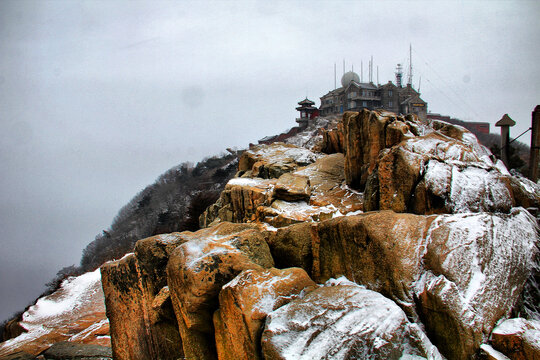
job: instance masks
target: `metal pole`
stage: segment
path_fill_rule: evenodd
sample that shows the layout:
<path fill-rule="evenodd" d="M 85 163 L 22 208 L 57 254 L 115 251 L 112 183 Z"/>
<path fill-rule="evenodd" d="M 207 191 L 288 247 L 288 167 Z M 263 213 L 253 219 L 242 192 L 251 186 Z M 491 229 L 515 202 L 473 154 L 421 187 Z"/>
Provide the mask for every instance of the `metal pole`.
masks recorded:
<path fill-rule="evenodd" d="M 529 172 L 529 177 L 533 182 L 537 182 L 538 178 L 538 168 L 540 145 L 540 105 L 537 105 L 532 113 L 532 127 L 530 155 Z"/>
<path fill-rule="evenodd" d="M 509 126 L 502 126 L 501 129 L 501 158 L 503 162 L 508 169 L 510 169 L 509 162 L 509 139 L 510 141 L 509 132 Z"/>

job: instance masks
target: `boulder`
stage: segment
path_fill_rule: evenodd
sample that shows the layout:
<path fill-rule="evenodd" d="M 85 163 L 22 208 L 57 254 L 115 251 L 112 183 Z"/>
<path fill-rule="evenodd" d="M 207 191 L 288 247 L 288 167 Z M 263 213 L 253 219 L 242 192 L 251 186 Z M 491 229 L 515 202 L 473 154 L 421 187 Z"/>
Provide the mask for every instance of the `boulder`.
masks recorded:
<path fill-rule="evenodd" d="M 331 278 L 343 275 L 398 302 L 407 313 L 412 317 L 414 304 L 413 295 L 413 284 L 421 275 L 423 270 L 422 265 L 421 250 L 425 245 L 424 241 L 434 217 L 427 217 L 408 214 L 398 214 L 391 211 L 383 211 L 343 217 L 321 222 L 316 228 L 313 241 L 313 275 L 316 281 L 323 282 Z"/>
<path fill-rule="evenodd" d="M 135 253 L 129 255 L 118 261 L 106 263 L 101 269 L 107 309 L 107 315 L 110 321 L 113 351 L 116 359 L 178 358 L 183 355 L 182 344 L 176 319 L 168 293 L 166 274 L 165 270 L 170 253 L 179 245 L 186 241 L 182 233 L 174 233 L 155 236 L 138 241 L 135 246 Z"/>
<path fill-rule="evenodd" d="M 516 208 L 509 214 L 463 214 L 438 216 L 430 226 L 423 250 L 423 263 L 426 270 L 415 285 L 415 294 L 417 309 L 424 324 L 428 335 L 443 354 L 450 359 L 461 359 L 471 357 L 487 337 L 498 320 L 508 316 L 518 300 L 534 263 L 537 250 L 536 244 L 538 240 L 536 220 L 524 209 Z"/>
<path fill-rule="evenodd" d="M 113 358 L 111 348 L 97 345 L 80 344 L 69 342 L 60 342 L 53 345 L 41 354 L 48 360 L 88 360 L 112 360 Z"/>
<path fill-rule="evenodd" d="M 274 197 L 274 187 L 277 180 L 266 180 L 258 178 L 234 178 L 229 181 L 216 204 L 212 205 L 201 215 L 200 220 L 201 228 L 209 227 L 223 221 L 240 223 L 255 221 L 257 217 L 256 211 L 259 206 L 270 205 Z"/>
<path fill-rule="evenodd" d="M 273 268 L 266 270 L 248 270 L 244 271 L 231 281 L 224 285 L 219 295 L 219 308 L 214 314 L 214 322 L 216 338 L 217 351 L 219 359 L 242 359 L 249 360 L 262 358 L 260 344 L 262 332 L 267 314 L 283 305 L 300 296 L 306 291 L 316 288 L 316 284 L 312 281 L 304 270 L 299 268 L 290 268 L 282 270 Z"/>
<path fill-rule="evenodd" d="M 135 255 L 131 253 L 119 260 L 106 263 L 101 267 L 101 271 L 107 314 L 110 324 L 112 349 L 115 359 L 130 359 L 139 360 L 147 359 L 151 351 L 151 345 L 147 336 L 147 325 L 144 314 L 145 312 L 139 272 Z"/>
<path fill-rule="evenodd" d="M 477 144 L 475 146 L 450 138 L 438 133 L 430 133 L 423 136 L 412 138 L 393 148 L 382 152 L 377 168 L 370 176 L 376 178 L 369 180 L 377 185 L 364 195 L 368 200 L 364 205 L 366 210 L 391 209 L 397 212 L 413 212 L 419 214 L 476 212 L 508 212 L 515 203 L 512 196 L 512 189 L 505 168 L 503 171 L 490 160 L 487 153 Z M 374 201 L 369 197 L 376 197 L 379 201 Z"/>
<path fill-rule="evenodd" d="M 279 178 L 283 174 L 296 170 L 298 167 L 305 166 L 317 160 L 320 156 L 310 150 L 289 144 L 279 143 L 275 143 L 270 145 L 263 145 L 253 146 L 242 154 L 239 160 L 239 165 L 238 169 L 241 173 L 245 173 L 249 172 L 250 177 L 257 177 L 265 179 Z"/>
<path fill-rule="evenodd" d="M 317 281 L 324 281 L 331 277 L 345 275 L 355 281 L 396 301 L 411 319 L 422 319 L 429 336 L 445 356 L 456 359 L 467 358 L 476 352 L 500 318 L 508 316 L 519 299 L 527 279 L 533 268 L 537 249 L 536 244 L 538 237 L 535 219 L 524 209 L 516 208 L 509 214 L 468 214 L 423 216 L 382 211 L 332 219 L 315 225 L 311 228 L 313 263 L 312 277 Z"/>
<path fill-rule="evenodd" d="M 177 247 L 170 256 L 167 268 L 168 284 L 183 343 L 184 354 L 187 358 L 208 359 L 215 359 L 216 355 L 212 315 L 218 307 L 218 295 L 222 286 L 231 280 L 243 270 L 269 268 L 274 265 L 268 246 L 262 233 L 258 230 L 256 225 L 224 223 L 220 223 L 214 227 L 200 230 L 189 235 L 189 241 Z"/>
<path fill-rule="evenodd" d="M 262 347 L 265 359 L 367 359 L 371 358 L 396 359 L 411 357 L 420 357 L 434 359 L 442 359 L 438 352 L 418 326 L 409 322 L 405 314 L 395 303 L 378 293 L 366 289 L 342 278 L 338 280 L 331 280 L 322 287 L 310 292 L 302 298 L 293 301 L 268 314 L 262 338 Z"/>
<path fill-rule="evenodd" d="M 289 201 L 309 201 L 311 193 L 310 186 L 310 182 L 308 177 L 290 173 L 286 173 L 280 176 L 275 186 L 275 197 L 282 200 Z"/>
<path fill-rule="evenodd" d="M 513 360 L 525 360 L 540 359 L 540 321 L 534 320 L 528 320 L 521 318 L 513 318 L 503 322 L 494 329 L 491 335 L 492 337 L 491 341 L 494 348 L 504 354 L 509 358 Z"/>

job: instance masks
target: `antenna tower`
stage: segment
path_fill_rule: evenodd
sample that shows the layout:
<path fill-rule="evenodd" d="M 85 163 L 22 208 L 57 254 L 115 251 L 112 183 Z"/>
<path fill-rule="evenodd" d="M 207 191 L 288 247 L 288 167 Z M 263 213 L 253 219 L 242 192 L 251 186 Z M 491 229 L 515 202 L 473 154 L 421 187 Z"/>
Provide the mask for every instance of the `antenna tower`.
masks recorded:
<path fill-rule="evenodd" d="M 336 63 L 334 63 L 334 89 L 338 88 L 337 87 L 337 72 Z"/>
<path fill-rule="evenodd" d="M 411 85 L 412 87 L 412 45 L 410 45 L 409 63 L 409 67 L 408 78 L 407 85 Z"/>
<path fill-rule="evenodd" d="M 397 87 L 401 88 L 402 86 L 402 78 L 403 74 L 402 70 L 402 66 L 401 64 L 397 64 L 396 73 L 395 72 L 396 78 L 396 83 Z"/>

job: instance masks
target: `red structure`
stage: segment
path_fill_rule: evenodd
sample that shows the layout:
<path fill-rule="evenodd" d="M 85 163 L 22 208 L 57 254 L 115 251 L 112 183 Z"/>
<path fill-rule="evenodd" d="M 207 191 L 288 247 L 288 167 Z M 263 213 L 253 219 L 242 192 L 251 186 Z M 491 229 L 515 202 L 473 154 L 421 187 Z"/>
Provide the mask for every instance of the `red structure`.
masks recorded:
<path fill-rule="evenodd" d="M 465 128 L 474 133 L 479 133 L 490 134 L 490 124 L 486 122 L 468 122 L 452 118 L 449 116 L 433 113 L 427 113 L 427 119 L 434 120 L 438 120 L 465 127 Z"/>
<path fill-rule="evenodd" d="M 307 125 L 309 120 L 313 119 L 319 115 L 319 109 L 313 106 L 316 103 L 306 98 L 305 99 L 297 103 L 301 106 L 295 108 L 300 112 L 300 117 L 295 120 L 300 126 L 301 128 L 305 128 Z"/>

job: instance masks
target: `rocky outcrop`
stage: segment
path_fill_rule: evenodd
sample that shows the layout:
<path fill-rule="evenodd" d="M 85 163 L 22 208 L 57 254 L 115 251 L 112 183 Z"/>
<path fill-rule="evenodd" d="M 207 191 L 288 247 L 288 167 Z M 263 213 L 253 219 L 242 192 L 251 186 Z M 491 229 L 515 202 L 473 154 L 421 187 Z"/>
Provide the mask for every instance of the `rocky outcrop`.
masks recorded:
<path fill-rule="evenodd" d="M 25 311 L 19 324 L 26 331 L 18 336 L 0 343 L 0 359 L 19 353 L 21 357 L 25 353 L 35 356 L 47 349 L 56 342 L 67 341 L 73 343 L 98 345 L 110 347 L 109 326 L 105 313 L 104 297 L 100 279 L 99 270 L 92 272 L 86 273 L 77 277 L 69 277 L 62 282 L 58 290 L 40 299 Z"/>
<path fill-rule="evenodd" d="M 201 230 L 191 234 L 189 241 L 177 247 L 171 255 L 167 267 L 168 282 L 183 344 L 184 353 L 187 358 L 200 359 L 214 359 L 216 355 L 212 316 L 218 307 L 218 296 L 222 286 L 244 270 L 270 268 L 274 264 L 264 237 L 257 229 L 255 225 L 241 224 L 221 223 L 214 228 Z"/>
<path fill-rule="evenodd" d="M 316 288 L 316 284 L 312 281 L 303 269 L 291 268 L 280 270 L 273 268 L 266 270 L 246 270 L 224 286 L 219 294 L 219 308 L 214 314 L 214 320 L 217 350 L 219 359 L 239 359 L 252 360 L 261 359 L 261 336 L 267 314 L 309 291 Z"/>
<path fill-rule="evenodd" d="M 217 202 L 200 217 L 204 230 L 175 234 L 172 243 L 146 239 L 138 243 L 134 254 L 110 266 L 108 277 L 121 279 L 107 302 L 110 314 L 125 306 L 127 314 L 144 313 L 143 321 L 131 320 L 138 327 L 132 339 L 146 332 L 147 354 L 152 352 L 156 319 L 176 318 L 166 324 L 178 332 L 184 355 L 187 359 L 418 358 L 466 359 L 481 355 L 499 357 L 492 330 L 498 322 L 520 311 L 516 305 L 532 301 L 522 295 L 526 281 L 537 265 L 539 236 L 536 219 L 517 204 L 536 204 L 540 191 L 537 185 L 511 176 L 465 129 L 438 122 L 424 123 L 413 117 L 401 117 L 385 112 L 345 113 L 343 123 L 323 138 L 322 147 L 329 152 L 346 151 L 325 155 L 291 145 L 256 146 L 247 151 L 240 160 L 238 176 L 229 182 Z M 112 338 L 130 334 L 128 315 L 110 323 L 122 324 Z M 126 305 L 113 300 L 124 293 Z"/>
<path fill-rule="evenodd" d="M 290 303 L 269 314 L 262 337 L 262 346 L 265 359 L 273 360 L 282 359 L 397 359 L 416 356 L 422 358 L 443 359 L 418 326 L 409 322 L 404 312 L 392 301 L 373 291 L 368 290 L 351 282 L 343 281 L 329 281 L 325 285 Z"/>
<path fill-rule="evenodd" d="M 513 318 L 505 321 L 499 325 L 493 330 L 491 342 L 494 348 L 513 360 L 525 360 L 540 359 L 540 321 L 531 320 L 527 320 L 520 318 Z"/>
<path fill-rule="evenodd" d="M 378 162 L 379 153 L 385 148 L 389 148 L 397 144 L 406 138 L 413 137 L 414 127 L 406 118 L 389 113 L 379 113 L 365 110 L 359 113 L 355 112 L 346 112 L 343 116 L 343 148 L 346 155 L 345 164 L 345 175 L 348 185 L 356 189 L 364 189 L 368 177 L 374 170 Z"/>
<path fill-rule="evenodd" d="M 438 121 L 424 122 L 413 116 L 404 117 L 385 112 L 374 112 L 366 110 L 359 113 L 344 113 L 342 130 L 344 139 L 345 173 L 347 184 L 353 188 L 364 192 L 364 210 L 389 210 L 422 214 L 473 212 L 508 212 L 513 206 L 537 207 L 540 203 L 538 189 L 526 181 L 511 177 L 502 164 L 495 159 L 486 148 L 480 145 L 474 135 L 464 128 Z"/>
<path fill-rule="evenodd" d="M 339 215 L 361 210 L 363 195 L 351 189 L 344 184 L 343 168 L 345 159 L 341 153 L 323 157 L 305 149 L 300 150 L 289 144 L 287 148 L 289 156 L 297 155 L 301 158 L 295 160 L 296 171 L 292 171 L 293 167 L 283 167 L 283 159 L 279 157 L 272 151 L 268 152 L 261 148 L 250 149 L 251 156 L 273 168 L 281 168 L 284 172 L 277 180 L 249 177 L 256 173 L 254 164 L 252 170 L 244 170 L 240 172 L 245 174 L 229 181 L 216 204 L 210 206 L 200 218 L 201 227 L 208 227 L 221 221 L 244 222 L 262 221 L 276 227 L 282 227 L 301 222 L 315 222 L 328 219 L 335 215 Z M 306 163 L 306 159 L 318 159 L 313 164 L 303 167 L 296 165 Z"/>

